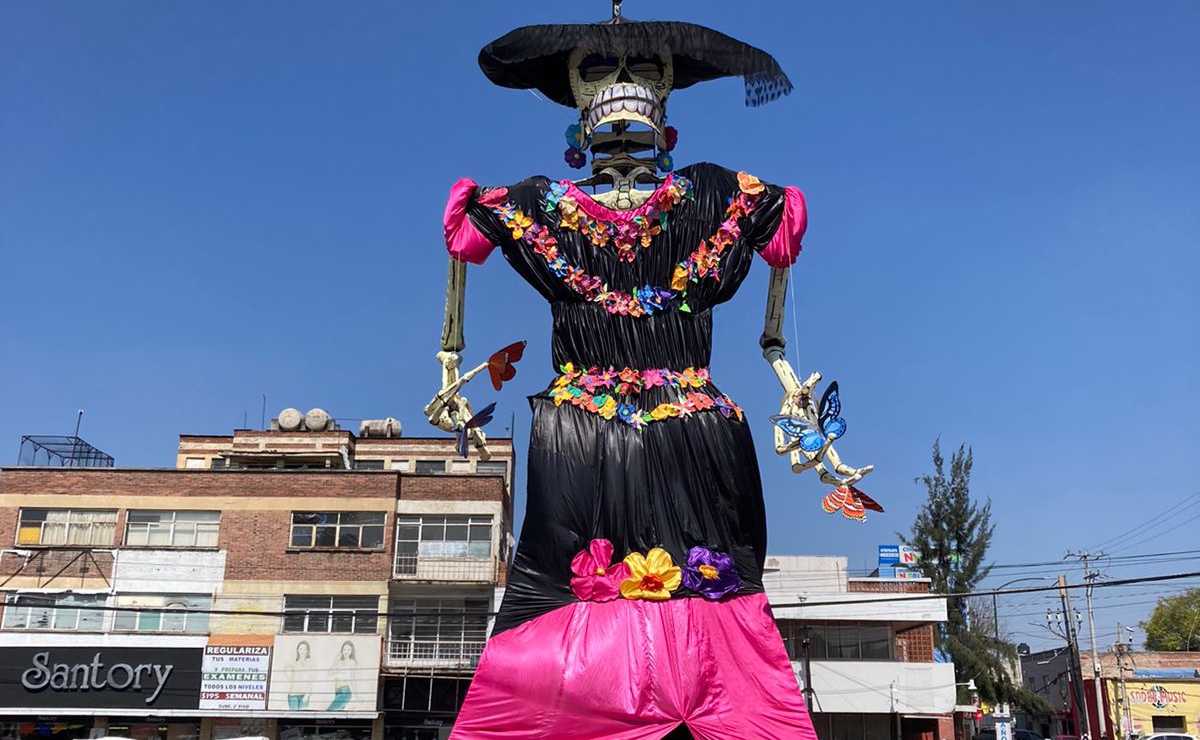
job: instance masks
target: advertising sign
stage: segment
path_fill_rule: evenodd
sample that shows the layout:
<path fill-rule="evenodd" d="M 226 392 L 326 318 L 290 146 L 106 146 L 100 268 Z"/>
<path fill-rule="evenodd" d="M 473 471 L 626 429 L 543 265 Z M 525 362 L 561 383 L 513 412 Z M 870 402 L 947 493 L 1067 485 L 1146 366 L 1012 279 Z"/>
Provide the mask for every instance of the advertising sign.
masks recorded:
<path fill-rule="evenodd" d="M 916 566 L 920 558 L 920 553 L 918 549 L 907 545 L 901 545 L 899 548 L 899 563 L 908 567 Z"/>
<path fill-rule="evenodd" d="M 1130 727 L 1130 734 L 1154 732 L 1155 718 L 1170 717 L 1200 717 L 1200 684 L 1195 681 L 1174 681 L 1158 679 L 1154 680 L 1128 680 L 1126 684 L 1130 713 L 1129 717 L 1122 719 L 1122 724 Z M 1110 681 L 1108 688 L 1116 696 L 1120 696 L 1121 687 L 1117 681 Z M 1189 726 L 1193 720 L 1188 719 Z"/>
<path fill-rule="evenodd" d="M 44 709 L 67 708 L 123 709 L 197 709 L 200 684 L 202 649 L 196 648 L 95 647 L 0 647 L 0 706 Z"/>
<path fill-rule="evenodd" d="M 276 710 L 335 712 L 340 711 L 375 711 L 380 662 L 380 638 L 376 635 L 340 635 L 293 634 L 275 636 L 274 659 L 271 664 L 268 709 Z"/>
<path fill-rule="evenodd" d="M 882 566 L 899 564 L 900 560 L 900 545 L 878 545 L 878 565 Z"/>
<path fill-rule="evenodd" d="M 268 644 L 209 644 L 204 651 L 199 705 L 200 709 L 264 710 L 267 704 L 268 679 L 272 647 Z"/>

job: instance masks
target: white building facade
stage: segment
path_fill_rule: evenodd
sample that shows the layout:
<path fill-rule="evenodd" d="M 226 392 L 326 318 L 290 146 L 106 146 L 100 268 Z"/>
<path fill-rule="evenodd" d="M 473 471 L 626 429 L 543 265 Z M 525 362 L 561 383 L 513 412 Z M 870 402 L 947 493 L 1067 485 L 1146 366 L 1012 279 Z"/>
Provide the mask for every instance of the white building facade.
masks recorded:
<path fill-rule="evenodd" d="M 933 644 L 935 628 L 947 619 L 946 599 L 929 594 L 929 579 L 849 578 L 845 557 L 768 556 L 764 573 L 764 584 L 799 683 L 805 690 L 820 740 L 937 740 L 954 737 L 953 719 L 956 691 L 953 664 L 935 662 Z"/>

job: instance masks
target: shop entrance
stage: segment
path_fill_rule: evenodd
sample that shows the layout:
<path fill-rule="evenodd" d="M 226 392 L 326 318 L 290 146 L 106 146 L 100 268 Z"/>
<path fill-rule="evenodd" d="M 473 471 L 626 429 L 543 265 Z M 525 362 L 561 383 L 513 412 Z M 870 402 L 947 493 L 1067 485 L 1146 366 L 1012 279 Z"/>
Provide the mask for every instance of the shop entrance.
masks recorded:
<path fill-rule="evenodd" d="M 61 719 L 55 718 L 34 719 L 21 718 L 0 719 L 0 740 L 84 740 L 90 736 L 94 720 L 90 717 L 66 717 Z"/>

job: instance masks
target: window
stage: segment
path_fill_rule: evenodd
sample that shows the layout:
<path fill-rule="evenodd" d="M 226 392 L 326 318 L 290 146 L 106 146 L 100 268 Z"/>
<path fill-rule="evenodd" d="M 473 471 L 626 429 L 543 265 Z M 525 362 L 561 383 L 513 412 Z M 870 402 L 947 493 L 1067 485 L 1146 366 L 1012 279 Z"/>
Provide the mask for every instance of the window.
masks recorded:
<path fill-rule="evenodd" d="M 390 469 L 396 471 L 409 471 L 409 460 L 392 460 L 390 463 Z"/>
<path fill-rule="evenodd" d="M 54 509 L 26 509 L 21 509 L 17 541 L 17 545 L 112 546 L 117 515 L 116 510 Z"/>
<path fill-rule="evenodd" d="M 127 514 L 125 545 L 133 547 L 217 547 L 218 535 L 220 513 L 216 511 L 173 511 L 131 510 Z"/>
<path fill-rule="evenodd" d="M 102 631 L 104 619 L 104 610 L 94 608 L 77 608 L 104 606 L 107 594 L 55 593 L 18 593 L 10 595 L 5 609 L 3 621 L 3 629 L 91 631 Z"/>
<path fill-rule="evenodd" d="M 402 516 L 397 518 L 397 562 L 398 572 L 414 572 L 419 558 L 490 558 L 492 551 L 492 516 Z M 413 571 L 404 571 L 405 567 L 411 567 Z"/>
<path fill-rule="evenodd" d="M 886 714 L 857 714 L 813 713 L 812 720 L 818 737 L 833 740 L 887 740 L 893 736 L 892 717 Z"/>
<path fill-rule="evenodd" d="M 445 460 L 415 460 L 415 473 L 420 474 L 441 474 L 445 472 Z"/>
<path fill-rule="evenodd" d="M 211 461 L 211 469 L 222 469 L 226 467 L 226 461 L 222 458 L 213 458 Z"/>
<path fill-rule="evenodd" d="M 139 611 L 115 611 L 113 631 L 168 633 L 207 633 L 209 622 L 208 610 L 212 608 L 212 597 L 208 595 L 117 595 L 116 606 L 135 608 Z"/>
<path fill-rule="evenodd" d="M 373 732 L 371 721 L 351 721 L 338 718 L 335 728 L 327 724 L 315 724 L 311 719 L 309 724 L 298 724 L 293 721 L 280 720 L 278 726 L 278 736 L 292 740 L 370 740 Z"/>
<path fill-rule="evenodd" d="M 187 457 L 185 460 L 185 469 L 203 469 L 207 467 L 205 458 L 201 457 Z"/>
<path fill-rule="evenodd" d="M 435 678 L 428 676 L 407 676 L 386 683 L 384 708 L 416 712 L 439 712 L 454 713 L 460 709 L 471 681 L 469 678 Z"/>
<path fill-rule="evenodd" d="M 805 623 L 792 620 L 780 620 L 779 625 L 790 659 L 796 661 L 804 660 L 803 639 L 807 628 L 810 639 L 810 658 L 816 660 L 895 660 L 891 627 L 885 624 L 865 622 L 825 622 Z"/>
<path fill-rule="evenodd" d="M 860 628 L 860 648 L 862 660 L 892 660 L 891 641 L 892 636 L 890 626 L 875 624 L 862 624 Z"/>
<path fill-rule="evenodd" d="M 482 652 L 486 638 L 488 598 L 412 598 L 392 601 L 389 655 L 392 660 L 460 663 L 474 665 Z"/>
<path fill-rule="evenodd" d="M 477 461 L 475 468 L 476 473 L 482 475 L 496 475 L 504 477 L 507 476 L 508 468 L 507 461 Z"/>
<path fill-rule="evenodd" d="M 336 633 L 375 634 L 377 630 L 379 599 L 374 596 L 321 596 L 289 595 L 284 598 L 284 610 L 283 633 Z"/>
<path fill-rule="evenodd" d="M 353 467 L 357 470 L 384 470 L 384 460 L 356 460 Z"/>
<path fill-rule="evenodd" d="M 1152 728 L 1154 732 L 1173 732 L 1184 733 L 1186 730 L 1186 717 L 1181 715 L 1158 715 L 1152 717 Z"/>
<path fill-rule="evenodd" d="M 385 513 L 381 512 L 294 512 L 292 516 L 291 548 L 320 548 L 383 549 Z"/>

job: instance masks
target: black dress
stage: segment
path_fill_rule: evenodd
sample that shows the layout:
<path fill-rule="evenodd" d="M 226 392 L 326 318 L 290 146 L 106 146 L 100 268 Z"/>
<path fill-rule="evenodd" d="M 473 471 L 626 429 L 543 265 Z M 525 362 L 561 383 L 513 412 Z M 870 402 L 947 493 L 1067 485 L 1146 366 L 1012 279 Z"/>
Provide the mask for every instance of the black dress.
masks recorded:
<path fill-rule="evenodd" d="M 549 302 L 553 323 L 553 360 L 558 376 L 546 391 L 531 397 L 532 429 L 528 457 L 527 507 L 519 543 L 494 631 L 454 738 L 490 737 L 504 692 L 515 702 L 523 687 L 506 684 L 518 663 L 529 659 L 500 647 L 504 634 L 590 598 L 590 587 L 575 587 L 594 572 L 608 578 L 627 555 L 665 551 L 683 579 L 664 570 L 644 581 L 652 593 L 630 584 L 615 598 L 609 587 L 607 604 L 583 604 L 594 611 L 645 598 L 638 608 L 651 610 L 659 603 L 698 599 L 718 610 L 748 595 L 758 595 L 751 608 L 766 613 L 761 579 L 767 536 L 761 483 L 749 426 L 738 407 L 709 378 L 714 307 L 733 297 L 759 251 L 772 241 L 786 209 L 785 190 L 714 165 L 700 163 L 675 172 L 642 208 L 626 213 L 612 212 L 573 187 L 538 176 L 506 188 L 475 190 L 464 205 L 471 227 L 502 251 L 507 262 Z M 781 643 L 768 615 L 763 630 L 768 666 L 750 664 L 746 670 L 775 673 L 788 696 L 767 701 L 784 719 L 761 737 L 809 737 L 810 725 Z M 564 655 L 537 668 L 524 665 L 526 685 L 543 671 L 569 673 L 581 659 Z M 569 683 L 555 684 L 560 720 L 580 713 Z M 595 540 L 611 541 L 614 565 L 581 558 Z M 647 725 L 662 726 L 660 713 L 634 701 L 630 723 L 645 711 Z M 702 713 L 682 711 L 667 718 L 684 722 L 702 735 Z M 510 723 L 503 737 L 561 737 L 529 733 Z M 598 729 L 590 733 L 578 737 L 642 737 Z M 525 632 L 521 641 L 542 640 L 535 632 Z M 528 713 L 514 712 L 509 720 L 519 724 Z M 632 628 L 650 634 L 662 624 Z M 583 685 L 595 687 L 595 676 L 579 679 Z M 726 697 L 754 703 L 762 697 Z M 621 683 L 620 671 L 604 681 Z M 537 728 L 554 724 L 543 716 Z"/>

